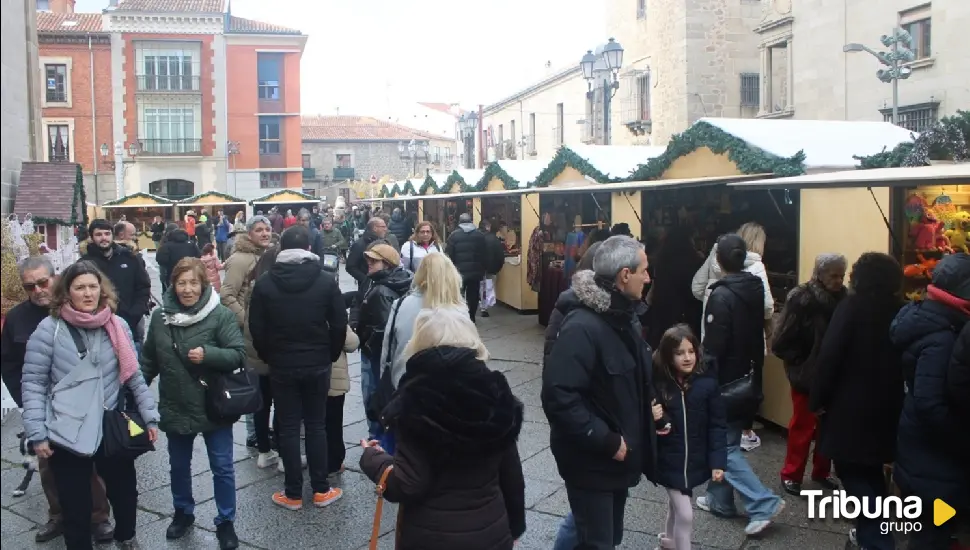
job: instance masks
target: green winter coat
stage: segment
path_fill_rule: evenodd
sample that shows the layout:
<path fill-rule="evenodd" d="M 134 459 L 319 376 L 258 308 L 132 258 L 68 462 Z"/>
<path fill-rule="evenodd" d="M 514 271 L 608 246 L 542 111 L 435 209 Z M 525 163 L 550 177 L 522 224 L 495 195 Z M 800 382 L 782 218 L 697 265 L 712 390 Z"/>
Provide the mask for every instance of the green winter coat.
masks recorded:
<path fill-rule="evenodd" d="M 162 297 L 163 305 L 153 313 L 140 357 L 141 370 L 147 383 L 151 384 L 155 377 L 159 376 L 159 410 L 161 418 L 158 428 L 167 433 L 186 434 L 204 433 L 225 426 L 210 421 L 206 414 L 204 390 L 197 377 L 190 373 L 186 365 L 197 368 L 202 372 L 230 372 L 245 365 L 246 356 L 245 343 L 234 312 L 219 303 L 219 296 L 208 286 L 197 304 L 186 310 L 178 302 L 171 286 Z M 216 306 L 202 319 L 186 326 L 167 325 L 165 320 L 178 313 L 190 316 L 199 314 L 212 299 Z M 205 349 L 202 363 L 197 365 L 188 361 L 188 351 L 197 347 Z M 173 346 L 173 333 L 179 348 L 178 357 Z M 173 322 L 182 325 L 177 317 Z"/>

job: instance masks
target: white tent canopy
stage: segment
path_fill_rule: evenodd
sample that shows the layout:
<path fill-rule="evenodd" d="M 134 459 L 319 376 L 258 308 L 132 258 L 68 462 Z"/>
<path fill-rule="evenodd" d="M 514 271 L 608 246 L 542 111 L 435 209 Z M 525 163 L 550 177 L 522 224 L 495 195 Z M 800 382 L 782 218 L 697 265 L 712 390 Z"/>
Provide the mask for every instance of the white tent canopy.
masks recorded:
<path fill-rule="evenodd" d="M 970 162 L 969 163 L 943 164 L 921 167 L 890 168 L 842 171 L 772 179 L 758 179 L 749 181 L 730 183 L 729 186 L 738 190 L 783 189 L 838 188 L 879 187 L 913 187 L 921 185 L 945 185 L 970 184 Z"/>

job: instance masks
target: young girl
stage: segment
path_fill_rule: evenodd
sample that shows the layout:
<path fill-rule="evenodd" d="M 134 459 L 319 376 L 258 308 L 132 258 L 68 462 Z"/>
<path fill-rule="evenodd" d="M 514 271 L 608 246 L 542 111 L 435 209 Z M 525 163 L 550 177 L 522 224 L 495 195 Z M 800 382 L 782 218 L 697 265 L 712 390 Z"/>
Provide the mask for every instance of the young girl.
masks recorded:
<path fill-rule="evenodd" d="M 726 445 L 727 441 L 726 420 L 715 370 L 705 368 L 699 341 L 687 324 L 677 324 L 665 332 L 653 357 L 656 396 L 670 421 L 670 430 L 658 431 L 658 482 L 668 490 L 668 514 L 665 532 L 658 535 L 661 549 L 689 550 L 691 546 L 692 512 L 691 489 L 704 483 L 709 479 L 721 481 L 727 460 Z"/>
<path fill-rule="evenodd" d="M 201 259 L 205 266 L 207 277 L 214 290 L 218 293 L 221 289 L 221 283 L 220 272 L 224 267 L 222 262 L 220 262 L 212 243 L 208 243 L 203 246 Z"/>

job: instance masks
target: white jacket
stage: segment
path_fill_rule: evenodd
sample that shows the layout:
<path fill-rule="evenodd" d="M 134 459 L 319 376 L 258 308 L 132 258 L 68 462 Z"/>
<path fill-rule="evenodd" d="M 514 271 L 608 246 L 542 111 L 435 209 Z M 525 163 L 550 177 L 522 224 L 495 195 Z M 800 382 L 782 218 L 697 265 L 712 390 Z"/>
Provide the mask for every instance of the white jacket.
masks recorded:
<path fill-rule="evenodd" d="M 716 257 L 716 244 L 707 259 L 694 275 L 692 282 L 692 292 L 695 297 L 703 302 L 704 311 L 706 309 L 706 304 L 711 292 L 710 286 L 724 276 Z M 774 310 L 774 300 L 771 292 L 766 270 L 760 254 L 753 252 L 747 252 L 743 270 L 762 279 L 764 290 L 764 318 L 767 320 L 772 318 Z M 702 331 L 701 338 L 703 341 L 704 324 L 702 319 Z"/>
<path fill-rule="evenodd" d="M 435 241 L 426 249 L 422 246 L 413 242 L 412 240 L 408 240 L 401 248 L 401 266 L 415 274 L 420 266 L 421 260 L 430 253 L 442 252 L 442 248 Z"/>

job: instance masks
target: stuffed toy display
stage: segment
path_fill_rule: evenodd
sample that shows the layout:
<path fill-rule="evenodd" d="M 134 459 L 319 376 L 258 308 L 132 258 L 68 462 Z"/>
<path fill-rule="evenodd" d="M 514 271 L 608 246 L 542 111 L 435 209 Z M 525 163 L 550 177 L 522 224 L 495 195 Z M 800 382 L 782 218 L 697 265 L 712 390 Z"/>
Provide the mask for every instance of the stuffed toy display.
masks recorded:
<path fill-rule="evenodd" d="M 948 239 L 950 247 L 957 252 L 970 253 L 970 212 L 959 212 L 966 215 L 960 218 L 955 218 L 953 222 L 953 228 L 945 231 L 944 236 Z"/>

